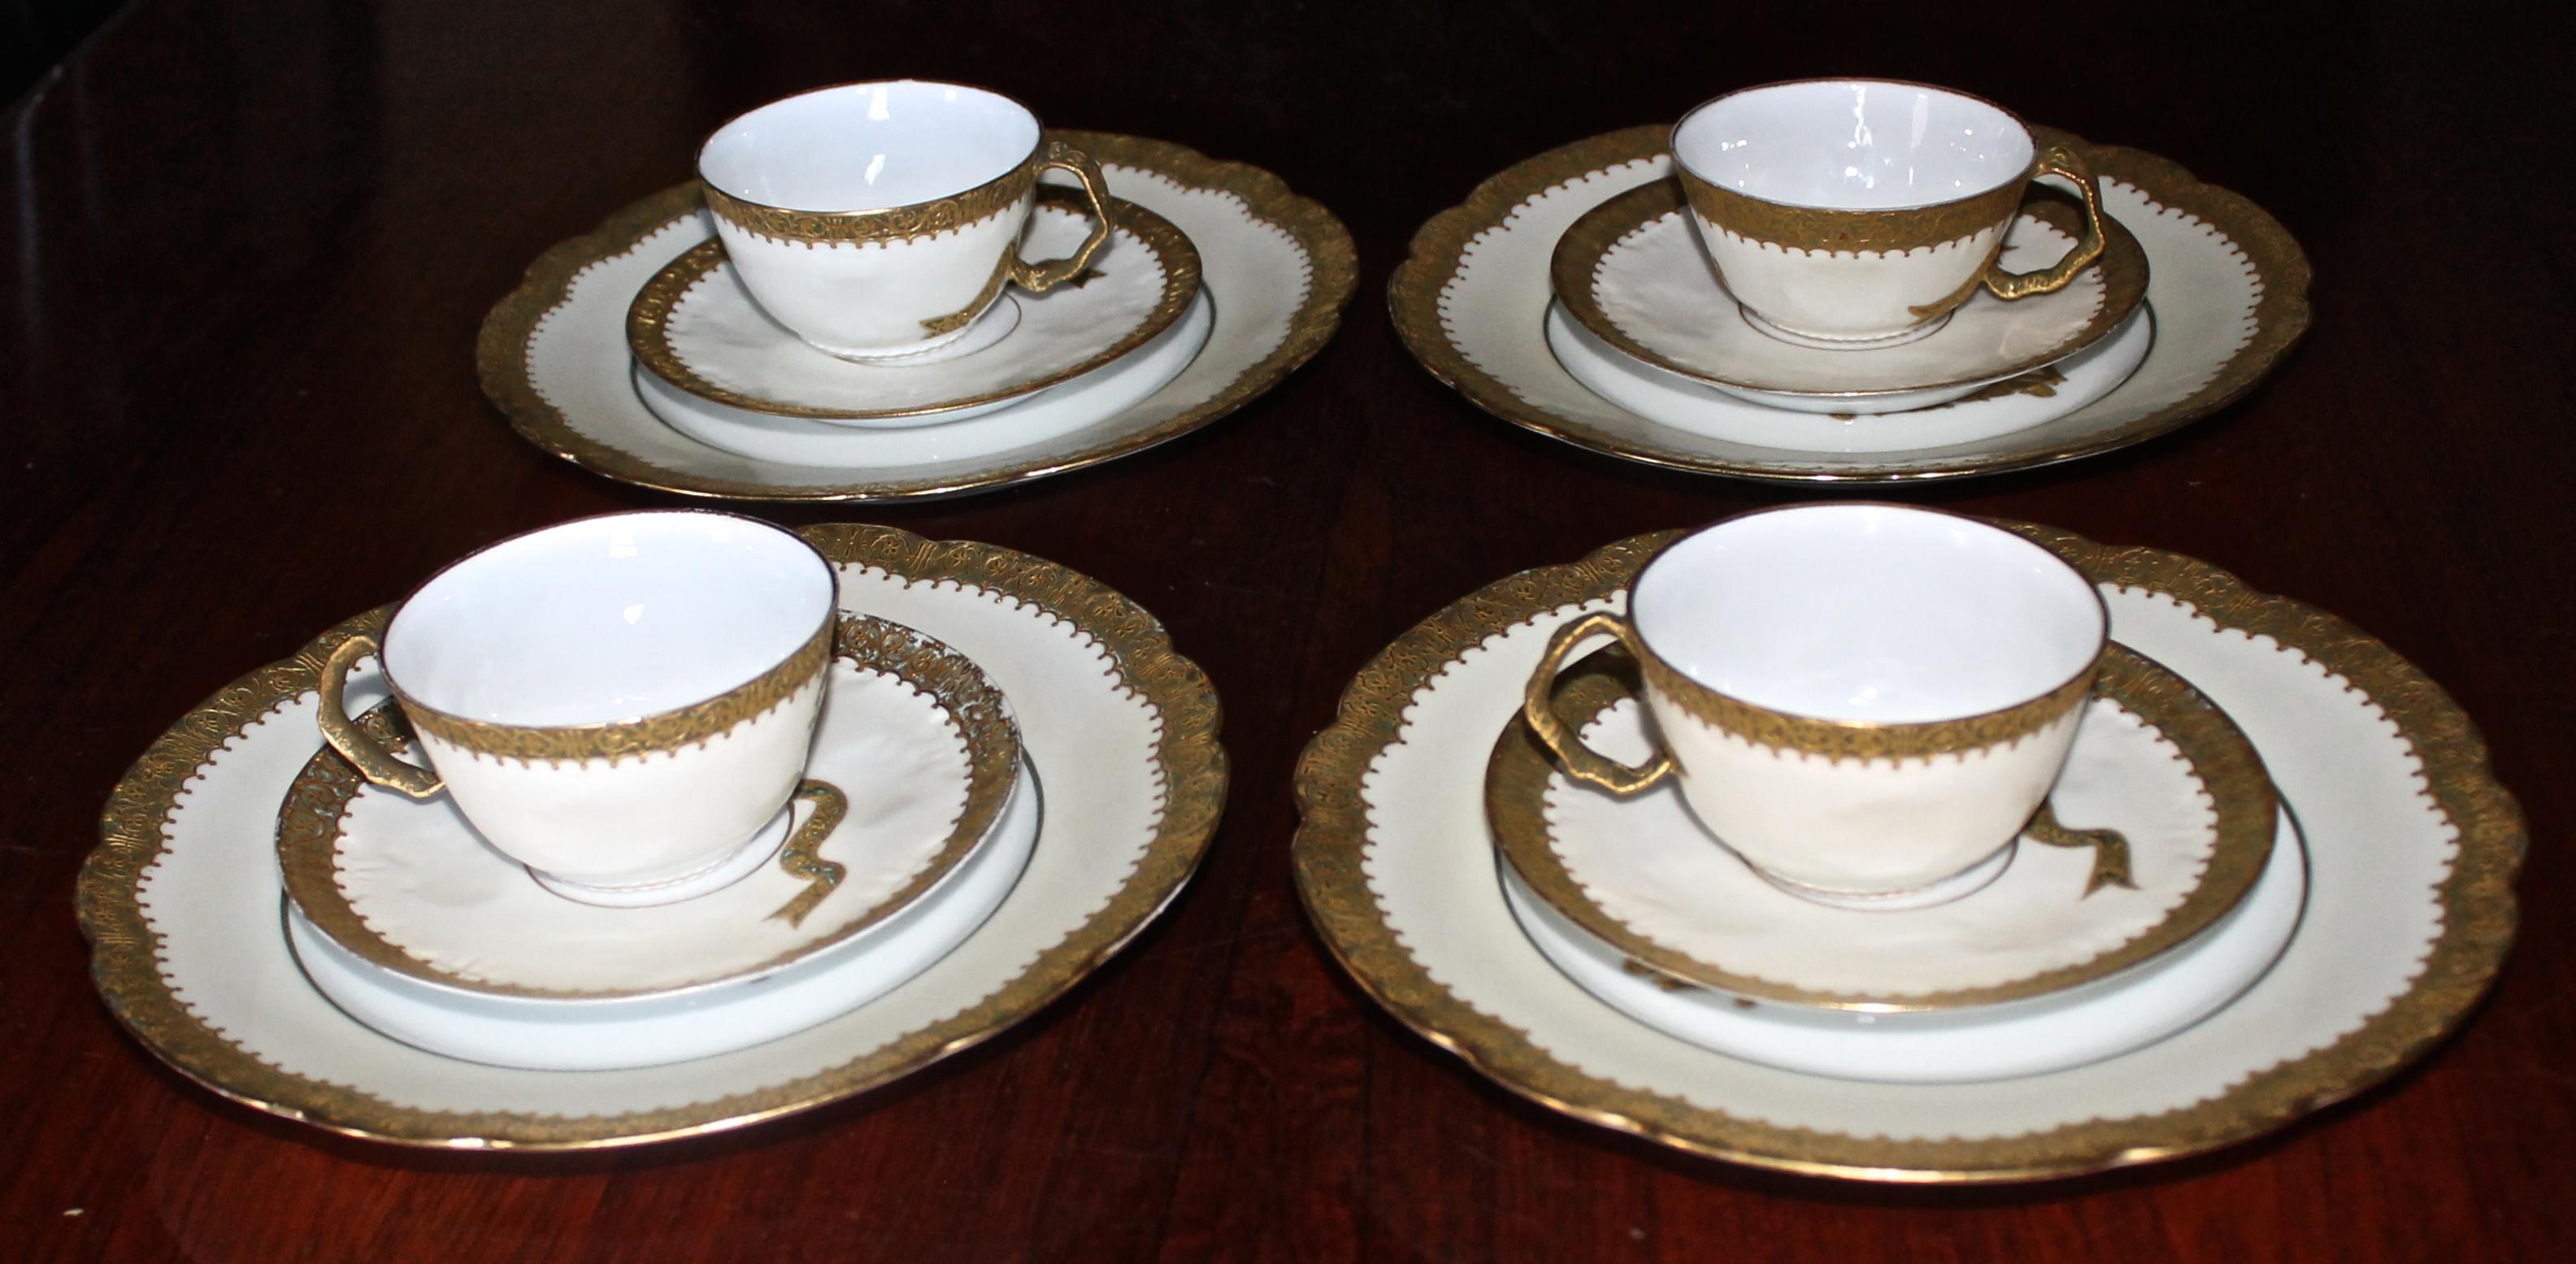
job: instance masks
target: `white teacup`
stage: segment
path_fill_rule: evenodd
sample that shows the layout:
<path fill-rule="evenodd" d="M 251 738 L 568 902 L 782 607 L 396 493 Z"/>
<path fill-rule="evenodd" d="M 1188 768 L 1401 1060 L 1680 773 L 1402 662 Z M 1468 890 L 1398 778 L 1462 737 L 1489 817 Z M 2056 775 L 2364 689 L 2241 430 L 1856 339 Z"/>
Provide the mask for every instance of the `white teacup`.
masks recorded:
<path fill-rule="evenodd" d="M 697 167 L 715 227 L 738 277 L 765 311 L 812 346 L 845 359 L 870 361 L 915 356 L 959 338 L 1011 282 L 1039 294 L 1083 273 L 1114 229 L 1105 179 L 1092 159 L 1062 142 L 1046 140 L 1035 114 L 1007 96 L 964 85 L 904 80 L 853 84 L 810 91 L 751 110 L 718 128 L 701 149 Z M 1016 254 L 1042 169 L 1072 171 L 1081 182 L 1095 223 L 1082 246 L 1068 258 L 1032 265 Z"/>
<path fill-rule="evenodd" d="M 378 642 L 362 634 L 336 647 L 321 677 L 321 734 L 369 780 L 420 799 L 444 792 L 483 838 L 561 894 L 602 903 L 652 903 L 701 893 L 708 877 L 732 875 L 753 841 L 781 836 L 820 715 L 836 614 L 836 572 L 802 537 L 755 519 L 707 511 L 662 511 L 585 518 L 505 540 L 449 565 L 405 601 Z M 344 679 L 360 659 L 375 654 L 430 770 L 395 759 L 346 715 Z"/>
<path fill-rule="evenodd" d="M 1715 836 L 1775 883 L 1817 897 L 1884 897 L 1923 890 L 1978 866 L 2012 843 L 2044 800 L 2065 761 L 2107 642 L 2108 612 L 2091 582 L 2053 553 L 2015 534 L 1957 515 L 1887 504 L 1839 503 L 1788 506 L 1729 519 L 1669 544 L 1632 582 L 1626 616 L 1597 611 L 1560 628 L 1530 681 L 1523 714 L 1569 775 L 1617 794 L 1635 794 L 1673 777 L 1693 813 Z M 1549 707 L 1556 676 L 1575 648 L 1604 633 L 1620 639 L 1638 662 L 1660 752 L 1644 766 L 1623 766 L 1585 747 Z"/>
<path fill-rule="evenodd" d="M 2061 289 L 2101 254 L 2104 244 L 2097 180 L 2079 155 L 2059 145 L 2040 152 L 2028 128 L 2009 111 L 1975 96 L 1921 84 L 1871 80 L 1807 80 L 1747 88 L 1702 103 L 1676 124 L 1669 143 L 1700 240 L 1748 320 L 1769 334 L 1805 345 L 1861 349 L 1902 343 L 1934 331 L 1981 286 L 2007 301 Z M 2004 272 L 1995 261 L 2031 181 L 2044 173 L 2067 177 L 2083 192 L 2088 227 L 2079 244 L 2049 269 L 2023 274 Z"/>

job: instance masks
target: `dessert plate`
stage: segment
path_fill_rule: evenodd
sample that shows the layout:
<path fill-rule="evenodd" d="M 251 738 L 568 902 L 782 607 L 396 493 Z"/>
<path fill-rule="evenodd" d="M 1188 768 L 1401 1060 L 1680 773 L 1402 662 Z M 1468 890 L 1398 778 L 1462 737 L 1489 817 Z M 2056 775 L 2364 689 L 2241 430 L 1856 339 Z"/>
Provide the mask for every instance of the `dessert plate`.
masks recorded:
<path fill-rule="evenodd" d="M 1145 610 L 1096 582 L 1045 560 L 974 542 L 935 542 L 883 527 L 826 524 L 805 533 L 839 568 L 842 606 L 918 629 L 971 659 L 1010 701 L 1029 764 L 1046 777 L 1044 815 L 1024 873 L 992 915 L 954 950 L 876 999 L 790 1036 L 681 1064 L 619 1071 L 544 1072 L 491 1067 L 428 1053 L 382 1035 L 341 1012 L 306 981 L 280 930 L 273 832 L 277 803 L 315 751 L 314 684 L 326 654 L 349 634 L 380 629 L 386 610 L 351 619 L 289 659 L 252 672 L 195 708 L 149 749 L 112 794 L 77 896 L 98 987 L 110 1010 L 151 1050 L 192 1080 L 253 1107 L 342 1133 L 407 1144 L 476 1149 L 569 1149 L 631 1144 L 733 1128 L 852 1096 L 975 1045 L 1039 1010 L 1118 950 L 1168 903 L 1199 862 L 1222 805 L 1226 779 L 1214 691 Z"/>
<path fill-rule="evenodd" d="M 2118 449 L 2187 424 L 2240 397 L 2268 373 L 2307 327 L 2309 267 L 2303 253 L 2277 221 L 2238 194 L 2201 183 L 2177 165 L 2141 151 L 2090 145 L 2062 132 L 2039 128 L 2040 142 L 2076 145 L 2100 174 L 2104 209 L 2136 238 L 2150 264 L 2146 303 L 2157 315 L 2155 342 L 2136 371 L 2098 400 L 2038 424 L 1991 437 L 1940 437 L 1899 450 L 1846 448 L 1842 427 L 1820 424 L 1816 444 L 1798 449 L 1700 434 L 1616 404 L 1587 388 L 1549 351 L 1544 325 L 1554 293 L 1548 271 L 1557 240 L 1578 217 L 1615 195 L 1670 176 L 1665 127 L 1641 127 L 1599 136 L 1529 159 L 1484 182 L 1465 202 L 1426 223 L 1390 284 L 1390 305 L 1399 333 L 1419 362 L 1487 411 L 1529 429 L 1613 456 L 1694 471 L 1769 480 L 1882 482 L 1978 475 L 2049 464 Z"/>
<path fill-rule="evenodd" d="M 2148 262 L 2132 235 L 2106 217 L 2102 258 L 2058 291 L 2008 302 L 1980 289 L 1930 333 L 1900 344 L 1866 349 L 1836 349 L 1787 342 L 1752 325 L 1710 266 L 1674 180 L 1659 180 L 1631 189 L 1578 216 L 1551 253 L 1551 275 L 1558 300 L 1573 319 L 1609 345 L 1641 361 L 1772 406 L 1814 412 L 1882 412 L 1924 407 L 1955 399 L 1985 385 L 2064 359 L 2109 335 L 2142 301 L 2148 284 Z M 2081 229 L 2074 211 L 2054 202 L 2033 202 L 2008 229 L 2000 262 L 2018 272 L 2047 266 L 2076 245 Z"/>
<path fill-rule="evenodd" d="M 647 408 L 671 428 L 713 448 L 781 466 L 803 466 L 834 471 L 836 477 L 872 472 L 894 479 L 913 469 L 1003 454 L 1092 425 L 1150 397 L 1186 369 L 1208 340 L 1216 319 L 1211 299 L 1203 292 L 1194 298 L 1182 319 L 1131 354 L 1062 385 L 984 413 L 936 425 L 899 429 L 862 429 L 843 424 L 750 411 L 710 402 L 672 387 L 639 363 L 633 370 L 634 389 Z"/>
<path fill-rule="evenodd" d="M 1132 203 L 1112 200 L 1117 227 L 1087 276 L 1038 295 L 1004 293 L 959 341 L 912 358 L 864 363 L 842 360 L 809 345 L 761 310 L 713 238 L 688 249 L 647 280 L 628 308 L 625 334 L 636 362 L 681 392 L 733 409 L 861 426 L 919 426 L 979 415 L 1099 368 L 1137 350 L 1179 319 L 1199 290 L 1199 258 L 1186 236 L 1161 217 Z M 1067 255 L 1080 245 L 1090 227 L 1080 198 L 1061 188 L 1040 189 L 1021 249 L 1040 258 Z"/>
<path fill-rule="evenodd" d="M 606 908 L 568 901 L 539 886 L 522 866 L 485 844 L 445 795 L 421 801 L 367 783 L 336 751 L 319 750 L 288 789 L 278 820 L 278 861 L 289 902 L 337 945 L 372 966 L 446 989 L 533 1001 L 667 998 L 684 990 L 703 1003 L 814 955 L 869 937 L 898 911 L 945 883 L 993 828 L 1018 779 L 1018 741 L 1007 704 L 969 660 L 913 630 L 865 616 L 845 615 L 837 628 L 823 716 L 805 776 L 822 786 L 791 847 L 759 857 L 760 869 L 730 886 L 693 899 L 644 908 Z"/>
<path fill-rule="evenodd" d="M 1669 981 L 1773 1002 L 1878 1013 L 1949 1010 L 2047 998 L 2115 974 L 2183 944 L 2238 905 L 2265 869 L 2275 836 L 2275 799 L 2259 758 L 2230 721 L 2187 683 L 2123 646 L 2112 645 L 2043 819 L 2007 850 L 2001 875 L 1950 902 L 1910 909 L 1860 909 L 1820 904 L 1776 888 L 1706 832 L 1670 784 L 1624 800 L 1564 776 L 1519 720 L 1505 727 L 1485 771 L 1485 811 L 1506 864 L 1554 911 Z M 1625 655 L 1606 655 L 1565 679 L 1561 712 L 1592 724 L 1593 748 L 1632 766 L 1652 756 L 1645 719 L 1619 669 L 1635 670 Z"/>
<path fill-rule="evenodd" d="M 2043 527 L 2019 526 L 2098 580 L 2118 640 L 2179 674 L 2235 719 L 2297 815 L 2310 862 L 2307 907 L 2286 950 L 2243 995 L 2189 1028 L 2131 1052 L 2053 1073 L 1968 1084 L 1884 1084 L 1795 1072 L 1715 1052 L 1628 1018 L 1573 982 L 1523 934 L 1504 895 L 1483 805 L 1482 769 L 1552 631 L 1585 611 L 1618 606 L 1627 582 L 1671 533 L 1622 541 L 1581 561 L 1509 577 L 1431 616 L 1359 672 L 1331 725 L 1307 747 L 1296 780 L 1302 822 L 1294 853 L 1301 894 L 1325 944 L 1388 1012 L 1506 1087 L 1550 1108 L 1695 1153 L 1805 1173 L 1908 1182 L 2030 1180 L 2175 1157 L 2260 1135 L 2379 1082 L 2422 1055 L 2466 1017 L 2510 946 L 2516 915 L 2511 888 L 2527 839 L 2513 798 L 2492 780 L 2476 729 L 2441 690 L 2387 647 L 2331 615 L 2247 589 L 2230 575 L 2178 554 L 2100 545 Z"/>
<path fill-rule="evenodd" d="M 1608 346 L 1565 315 L 1561 304 L 1551 303 L 1546 320 L 1546 341 L 1555 358 L 1574 379 L 1609 402 L 1674 429 L 1727 443 L 1793 451 L 1843 453 L 1896 452 L 1990 439 L 2047 422 L 2088 405 L 2117 388 L 2147 357 L 2155 339 L 2152 309 L 2144 305 L 2110 336 L 2062 361 L 1978 389 L 1951 402 L 1902 412 L 1817 414 L 1771 407 L 1639 361 Z"/>
<path fill-rule="evenodd" d="M 618 481 L 686 494 L 758 500 L 895 500 L 965 494 L 1091 465 L 1151 447 L 1205 425 L 1271 388 L 1328 342 L 1357 279 L 1350 234 L 1329 212 L 1256 167 L 1216 160 L 1165 142 L 1102 133 L 1052 132 L 1100 161 L 1114 194 L 1163 216 L 1185 234 L 1199 252 L 1212 319 L 1204 347 L 1169 381 L 1139 400 L 1071 423 L 1060 417 L 1014 432 L 1007 421 L 975 453 L 833 468 L 765 459 L 714 448 L 673 428 L 639 398 L 624 330 L 627 305 L 649 277 L 683 252 L 712 237 L 695 184 L 674 187 L 621 210 L 589 234 L 561 243 L 531 265 L 527 278 L 485 317 L 476 358 L 484 390 L 523 437 L 547 451 Z M 1003 409 L 972 421 L 997 423 L 1017 410 Z"/>

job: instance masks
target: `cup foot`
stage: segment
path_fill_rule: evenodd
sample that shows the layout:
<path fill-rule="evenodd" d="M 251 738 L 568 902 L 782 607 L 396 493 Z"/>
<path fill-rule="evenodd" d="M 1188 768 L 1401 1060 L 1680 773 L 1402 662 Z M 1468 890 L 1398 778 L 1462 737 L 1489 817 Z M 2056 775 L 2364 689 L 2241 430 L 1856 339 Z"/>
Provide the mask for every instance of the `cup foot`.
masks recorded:
<path fill-rule="evenodd" d="M 2002 874 L 2009 866 L 2017 850 L 2018 839 L 2009 842 L 1984 859 L 1951 876 L 1920 887 L 1885 893 L 1853 893 L 1809 887 L 1757 869 L 1754 871 L 1777 888 L 1811 902 L 1839 908 L 1867 911 L 1902 911 L 1931 907 L 1957 900 L 1984 888 Z"/>
<path fill-rule="evenodd" d="M 1746 322 L 1760 332 L 1777 340 L 1798 346 L 1826 350 L 1870 350 L 1903 345 L 1928 336 L 1944 327 L 1953 313 L 1946 312 L 1919 325 L 1889 334 L 1848 338 L 1813 335 L 1784 328 L 1739 304 L 1740 313 Z"/>
<path fill-rule="evenodd" d="M 551 893 L 573 901 L 604 907 L 631 908 L 669 904 L 702 896 L 730 886 L 766 865 L 786 842 L 793 823 L 794 806 L 792 802 L 733 853 L 696 872 L 673 879 L 632 887 L 608 887 L 575 883 L 529 868 L 530 877 Z"/>
<path fill-rule="evenodd" d="M 970 355 L 994 345 L 1014 331 L 1022 316 L 1019 306 L 1011 295 L 1005 292 L 964 328 L 918 343 L 887 349 L 869 349 L 837 347 L 805 339 L 808 345 L 838 359 L 880 367 L 897 368 L 941 363 Z"/>

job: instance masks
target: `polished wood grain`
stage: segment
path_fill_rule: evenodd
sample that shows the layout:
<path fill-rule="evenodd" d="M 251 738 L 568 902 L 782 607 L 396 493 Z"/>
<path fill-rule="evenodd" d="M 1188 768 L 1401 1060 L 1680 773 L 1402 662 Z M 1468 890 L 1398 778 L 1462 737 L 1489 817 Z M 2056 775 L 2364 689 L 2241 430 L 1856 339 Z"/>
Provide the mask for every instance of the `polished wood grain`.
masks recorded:
<path fill-rule="evenodd" d="M 2576 742 L 2570 215 L 2535 169 L 2565 158 L 2571 101 L 2555 44 L 2472 12 L 2272 6 L 1419 4 L 908 4 L 138 0 L 0 133 L 0 718 L 0 1259 L 63 1260 L 1679 1260 L 2528 1259 L 2576 1234 L 2576 926 L 2565 913 Z M 1511 161 L 1586 134 L 1667 118 L 1725 86 L 1836 71 L 1956 83 L 2091 138 L 2159 151 L 2265 204 L 2303 240 L 2317 271 L 2314 332 L 2268 385 L 2212 421 L 2130 451 L 2055 470 L 1895 494 L 2189 553 L 2356 620 L 2432 673 L 2480 720 L 2533 825 L 2523 939 L 2484 1012 L 2422 1068 L 2266 1141 L 2172 1166 L 2033 1188 L 1910 1192 L 1769 1176 L 1672 1155 L 1523 1105 L 1384 1018 L 1333 969 L 1303 922 L 1288 875 L 1291 764 L 1354 670 L 1402 629 L 1479 584 L 1613 540 L 1799 495 L 1615 463 L 1499 424 L 1435 384 L 1395 343 L 1381 289 L 1414 226 Z M 1276 392 L 1211 428 L 1145 455 L 998 494 L 902 510 L 760 509 L 790 524 L 856 517 L 1038 552 L 1101 578 L 1153 609 L 1223 691 L 1236 780 L 1226 822 L 1194 887 L 1123 958 L 1023 1029 L 870 1098 L 740 1134 L 641 1152 L 550 1159 L 404 1153 L 330 1138 L 226 1104 L 162 1069 L 114 1025 L 89 989 L 69 893 L 105 793 L 127 762 L 199 697 L 486 540 L 586 512 L 674 502 L 590 476 L 520 443 L 476 391 L 470 349 L 481 313 L 547 245 L 685 174 L 699 135 L 735 111 L 802 86 L 905 72 L 999 85 L 1059 124 L 1149 134 L 1266 166 L 1344 216 L 1360 242 L 1363 287 L 1338 341 Z"/>

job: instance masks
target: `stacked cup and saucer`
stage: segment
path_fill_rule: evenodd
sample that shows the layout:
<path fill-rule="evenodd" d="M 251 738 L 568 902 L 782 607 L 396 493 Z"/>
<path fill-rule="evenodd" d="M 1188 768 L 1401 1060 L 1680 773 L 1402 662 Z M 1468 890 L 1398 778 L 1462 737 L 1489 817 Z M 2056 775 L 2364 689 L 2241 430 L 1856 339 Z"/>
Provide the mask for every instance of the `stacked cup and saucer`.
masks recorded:
<path fill-rule="evenodd" d="M 2076 146 L 2041 143 L 2016 116 L 1989 101 L 1947 89 L 1893 81 L 1812 80 L 1760 86 L 1717 97 L 1688 113 L 1671 131 L 1673 179 L 1647 182 L 1583 212 L 1558 239 L 1549 269 L 1555 295 L 1545 333 L 1560 362 L 1584 386 L 1615 403 L 1729 433 L 1776 434 L 1787 444 L 1852 450 L 1918 448 L 1978 439 L 2041 419 L 2028 408 L 1947 409 L 1977 393 L 2044 395 L 2052 413 L 2081 405 L 2121 384 L 2146 356 L 2153 333 L 2144 309 L 2150 270 L 2141 245 L 2104 211 L 2098 177 Z M 2081 200 L 2026 196 L 2048 177 L 2063 181 Z"/>
<path fill-rule="evenodd" d="M 1793 506 L 1734 518 L 1669 545 L 1635 577 L 1624 612 L 1594 611 L 1557 629 L 1486 769 L 1485 800 L 1511 910 L 1538 951 L 1581 987 L 1639 1021 L 1691 1043 L 1753 1062 L 1853 1080 L 1931 1085 L 2029 1077 L 2100 1060 L 2166 1038 L 2225 1006 L 2269 969 L 2298 924 L 2306 892 L 2301 845 L 2253 745 L 2192 683 L 2110 638 L 2108 611 L 2093 582 L 2051 551 L 2011 531 L 1948 514 L 1881 503 Z M 1574 651 L 1607 635 L 1614 645 L 1567 667 Z"/>
<path fill-rule="evenodd" d="M 1041 805 L 1010 705 L 972 659 L 907 626 L 840 609 L 838 569 L 803 537 L 753 519 L 702 511 L 625 513 L 570 522 L 501 542 L 447 567 L 405 601 L 381 634 L 342 640 L 320 671 L 320 749 L 287 789 L 276 836 L 292 951 L 311 983 L 349 1016 L 404 1043 L 471 1062 L 534 1070 L 595 1071 L 661 1065 L 745 1048 L 827 1021 L 889 991 L 942 958 L 981 926 L 1018 879 L 1037 837 Z M 386 701 L 352 714 L 353 672 Z"/>
<path fill-rule="evenodd" d="M 1156 393 L 1193 362 L 1215 323 L 1192 238 L 1155 211 L 1112 195 L 1099 163 L 1069 142 L 1046 135 L 1032 111 L 1004 95 L 967 85 L 905 80 L 829 87 L 773 102 L 726 122 L 702 146 L 697 168 L 715 235 L 680 252 L 634 291 L 623 323 L 635 393 L 672 430 L 725 453 L 789 466 L 903 469 L 1016 450 L 1098 422 Z M 1041 182 L 1047 172 L 1064 172 L 1071 186 Z"/>

